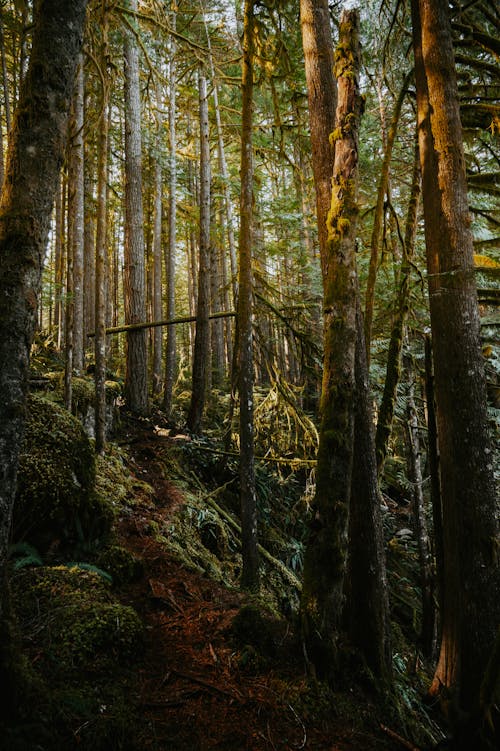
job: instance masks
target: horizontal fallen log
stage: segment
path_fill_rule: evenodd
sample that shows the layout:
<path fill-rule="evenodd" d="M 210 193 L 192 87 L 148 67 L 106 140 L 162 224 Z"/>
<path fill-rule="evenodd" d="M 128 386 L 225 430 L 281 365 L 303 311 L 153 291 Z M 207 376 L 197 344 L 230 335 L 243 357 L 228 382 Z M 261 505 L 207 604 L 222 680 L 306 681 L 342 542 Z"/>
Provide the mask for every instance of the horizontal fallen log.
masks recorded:
<path fill-rule="evenodd" d="M 158 321 L 131 324 L 106 328 L 105 333 L 108 335 L 145 329 L 163 326 L 177 325 L 178 324 L 196 322 L 197 318 L 196 316 L 186 316 L 173 319 Z M 216 319 L 236 316 L 236 312 L 232 311 L 223 311 L 208 315 L 208 319 Z M 95 332 L 91 332 L 86 335 L 90 337 L 95 337 Z"/>

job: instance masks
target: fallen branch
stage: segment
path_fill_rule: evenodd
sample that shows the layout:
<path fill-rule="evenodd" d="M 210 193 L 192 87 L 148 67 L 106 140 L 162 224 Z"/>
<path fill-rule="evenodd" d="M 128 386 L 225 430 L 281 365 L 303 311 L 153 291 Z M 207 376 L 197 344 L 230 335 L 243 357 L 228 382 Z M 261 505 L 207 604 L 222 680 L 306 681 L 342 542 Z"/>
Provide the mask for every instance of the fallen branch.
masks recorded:
<path fill-rule="evenodd" d="M 130 331 L 134 331 L 162 326 L 167 326 L 193 322 L 197 320 L 197 316 L 186 316 L 173 319 L 159 321 L 140 323 L 131 324 L 106 328 L 105 333 L 107 335 L 120 333 Z M 223 311 L 208 315 L 208 319 L 216 319 L 236 316 L 236 312 L 232 311 Z M 95 331 L 87 334 L 88 337 L 95 337 Z"/>
<path fill-rule="evenodd" d="M 296 457 L 293 457 L 289 459 L 281 457 L 254 456 L 255 460 L 259 461 L 290 465 L 291 466 L 316 466 L 316 460 L 314 459 L 309 460 Z M 199 450 L 219 455 L 239 458 L 240 454 L 237 452 L 227 451 L 213 448 L 199 444 L 193 441 L 190 445 L 197 448 Z"/>
<path fill-rule="evenodd" d="M 380 723 L 380 729 L 390 737 L 398 742 L 405 748 L 409 751 L 421 751 L 421 749 L 410 742 L 397 733 L 386 726 Z"/>

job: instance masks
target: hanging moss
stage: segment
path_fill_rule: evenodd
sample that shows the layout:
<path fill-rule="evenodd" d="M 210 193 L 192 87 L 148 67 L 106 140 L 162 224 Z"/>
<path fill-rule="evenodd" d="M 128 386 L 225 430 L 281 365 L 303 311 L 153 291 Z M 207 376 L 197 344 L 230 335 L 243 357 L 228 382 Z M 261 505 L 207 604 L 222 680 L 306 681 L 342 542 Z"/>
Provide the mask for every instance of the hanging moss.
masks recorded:
<path fill-rule="evenodd" d="M 31 394 L 29 399 L 25 438 L 20 457 L 18 477 L 18 487 L 14 512 L 14 540 L 26 539 L 44 554 L 57 541 L 65 546 L 93 539 L 102 539 L 109 530 L 113 516 L 112 506 L 103 498 L 95 492 L 95 462 L 93 448 L 79 421 L 61 407 L 42 397 Z"/>

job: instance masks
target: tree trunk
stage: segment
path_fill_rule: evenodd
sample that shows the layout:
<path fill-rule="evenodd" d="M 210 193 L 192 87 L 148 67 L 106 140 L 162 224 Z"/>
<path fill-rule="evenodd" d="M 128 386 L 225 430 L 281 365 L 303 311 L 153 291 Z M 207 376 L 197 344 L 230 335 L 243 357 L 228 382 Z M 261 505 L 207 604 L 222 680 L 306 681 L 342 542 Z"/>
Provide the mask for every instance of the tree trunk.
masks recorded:
<path fill-rule="evenodd" d="M 428 532 L 423 491 L 423 484 L 418 414 L 415 402 L 415 382 L 413 364 L 409 361 L 406 368 L 407 372 L 408 391 L 407 398 L 407 425 L 409 468 L 408 475 L 413 487 L 413 512 L 415 524 L 419 557 L 421 598 L 422 604 L 422 620 L 420 638 L 424 655 L 429 659 L 433 656 L 435 641 L 435 626 L 434 581 Z"/>
<path fill-rule="evenodd" d="M 440 457 L 441 494 L 443 518 L 444 581 L 441 648 L 432 691 L 436 693 L 443 689 L 453 722 L 452 712 L 456 709 L 456 716 L 473 715 L 478 708 L 481 681 L 495 643 L 497 625 L 500 619 L 497 504 L 486 407 L 486 393 L 473 262 L 473 247 L 468 206 L 465 166 L 448 5 L 437 0 L 413 0 L 412 8 L 419 133 L 435 381 L 436 410 Z M 460 729 L 457 734 L 460 747 L 472 748 L 473 744 L 468 733 Z"/>
<path fill-rule="evenodd" d="M 199 74 L 200 151 L 200 233 L 198 279 L 197 314 L 193 367 L 191 400 L 187 423 L 188 428 L 194 433 L 200 433 L 206 395 L 210 345 L 209 311 L 210 301 L 210 185 L 211 177 L 207 88 L 205 75 L 200 67 Z"/>
<path fill-rule="evenodd" d="M 157 131 L 156 136 L 158 143 L 153 149 L 153 216 L 152 264 L 153 270 L 152 321 L 159 321 L 162 316 L 162 247 L 163 163 L 160 142 L 163 120 L 162 109 L 162 91 L 158 83 L 156 93 L 157 115 Z M 161 327 L 156 327 L 153 332 L 152 393 L 155 396 L 161 393 L 162 383 L 163 354 L 163 333 Z"/>
<path fill-rule="evenodd" d="M 369 268 L 366 291 L 365 310 L 365 338 L 367 350 L 368 367 L 370 363 L 370 350 L 376 279 L 378 267 L 379 251 L 382 235 L 384 212 L 384 205 L 389 185 L 389 177 L 393 146 L 396 138 L 399 119 L 411 74 L 408 74 L 404 79 L 401 90 L 395 105 L 390 127 L 385 144 L 385 149 L 378 189 L 370 247 L 371 251 Z"/>
<path fill-rule="evenodd" d="M 137 42 L 132 31 L 126 30 L 124 53 L 125 79 L 125 244 L 124 279 L 125 323 L 130 324 L 144 321 L 146 316 L 145 289 L 145 254 L 142 185 L 141 108 L 139 82 L 139 62 Z M 125 397 L 127 406 L 132 412 L 143 415 L 148 413 L 147 350 L 146 331 L 140 330 L 127 333 L 127 357 L 125 383 Z M 129 0 L 129 7 L 132 12 L 137 12 L 137 0 Z"/>
<path fill-rule="evenodd" d="M 177 211 L 177 183 L 176 128 L 176 71 L 175 58 L 176 50 L 175 37 L 171 34 L 169 57 L 169 131 L 170 140 L 169 149 L 169 163 L 170 169 L 168 215 L 168 248 L 166 260 L 167 300 L 167 307 L 166 314 L 168 319 L 175 318 L 175 281 L 176 265 L 175 261 L 176 245 Z M 170 327 L 167 332 L 165 367 L 165 379 L 163 401 L 163 406 L 168 418 L 172 409 L 173 390 L 176 376 L 176 332 L 175 327 Z M 172 29 L 175 29 L 176 19 L 175 3 L 172 3 L 171 23 Z"/>
<path fill-rule="evenodd" d="M 357 283 L 356 276 L 355 241 L 357 210 L 358 131 L 362 107 L 358 84 L 360 59 L 359 46 L 359 21 L 357 11 L 344 11 L 341 19 L 335 69 L 338 88 L 338 100 L 334 138 L 335 152 L 330 211 L 328 217 L 327 254 L 322 263 L 324 271 L 324 363 L 322 389 L 320 438 L 316 474 L 316 492 L 313 508 L 314 516 L 304 562 L 304 579 L 301 604 L 301 617 L 305 649 L 316 670 L 331 678 L 335 671 L 343 605 L 343 593 L 348 547 L 348 525 L 353 457 L 355 400 L 356 298 Z M 313 140 L 319 134 L 311 132 Z"/>
<path fill-rule="evenodd" d="M 253 221 L 253 155 L 252 151 L 254 40 L 255 27 L 253 0 L 245 0 L 242 72 L 242 117 L 241 162 L 240 233 L 238 253 L 239 266 L 238 285 L 238 380 L 240 411 L 240 493 L 242 540 L 242 565 L 241 588 L 254 591 L 259 586 L 259 560 L 257 546 L 257 517 L 254 461 L 253 372 L 253 288 L 252 265 Z"/>
<path fill-rule="evenodd" d="M 21 87 L 19 104 L 11 130 L 5 180 L 0 203 L 0 389 L 2 396 L 0 405 L 0 631 L 0 684 L 9 687 L 0 710 L 7 712 L 14 707 L 19 699 L 13 678 L 9 619 L 10 611 L 6 581 L 7 569 L 6 564 L 13 505 L 14 501 L 19 450 L 24 434 L 26 396 L 28 387 L 29 357 L 40 290 L 42 265 L 49 231 L 51 215 L 67 138 L 68 117 L 74 84 L 77 61 L 82 42 L 86 0 L 41 0 L 36 4 L 30 65 Z"/>
<path fill-rule="evenodd" d="M 84 252 L 84 142 L 83 138 L 84 116 L 84 89 L 83 56 L 81 55 L 78 62 L 79 67 L 77 77 L 73 105 L 72 120 L 70 134 L 70 151 L 68 177 L 69 192 L 68 197 L 68 233 L 71 240 L 71 246 L 67 251 L 72 254 L 73 262 L 73 367 L 77 373 L 82 373 L 84 366 L 84 332 L 83 328 L 84 308 L 83 270 Z"/>
<path fill-rule="evenodd" d="M 106 282 L 107 250 L 106 246 L 107 236 L 107 192 L 108 172 L 109 86 L 104 82 L 102 93 L 102 106 L 98 132 L 97 155 L 97 206 L 95 252 L 95 339 L 94 343 L 95 365 L 95 448 L 97 453 L 103 453 L 106 440 L 106 394 L 105 390 L 106 372 Z M 100 11 L 101 31 L 102 35 L 100 61 L 102 66 L 106 67 L 108 56 L 108 19 L 103 0 Z"/>
<path fill-rule="evenodd" d="M 330 136 L 335 126 L 335 115 L 337 99 L 337 90 L 333 73 L 334 59 L 328 0 L 300 0 L 300 15 L 308 97 L 313 172 L 316 195 L 316 208 L 318 224 L 318 236 L 323 276 L 326 277 L 328 273 L 326 266 L 327 254 L 326 248 L 328 240 L 327 219 L 330 208 L 332 188 L 333 150 L 330 140 Z"/>
<path fill-rule="evenodd" d="M 418 147 L 417 143 L 415 151 L 414 165 L 410 198 L 408 208 L 398 293 L 394 320 L 390 337 L 384 388 L 378 416 L 375 442 L 376 450 L 378 473 L 382 474 L 390 438 L 401 370 L 401 355 L 410 303 L 411 262 L 413 258 L 421 180 Z"/>
<path fill-rule="evenodd" d="M 356 398 L 354 448 L 354 461 L 352 474 L 349 527 L 349 553 L 345 613 L 346 629 L 351 642 L 360 652 L 373 675 L 385 682 L 390 678 L 392 661 L 388 592 L 383 531 L 380 515 L 380 497 L 378 487 L 374 437 L 372 400 L 369 387 L 368 369 L 362 312 L 357 291 L 357 310 L 356 319 L 357 333 L 355 371 L 356 375 Z"/>

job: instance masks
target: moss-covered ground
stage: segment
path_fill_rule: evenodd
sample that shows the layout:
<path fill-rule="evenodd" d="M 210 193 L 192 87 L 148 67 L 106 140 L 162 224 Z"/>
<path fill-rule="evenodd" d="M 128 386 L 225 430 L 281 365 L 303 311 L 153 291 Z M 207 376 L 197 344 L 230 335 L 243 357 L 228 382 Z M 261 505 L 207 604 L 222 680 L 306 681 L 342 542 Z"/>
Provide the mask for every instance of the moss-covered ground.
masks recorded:
<path fill-rule="evenodd" d="M 81 509 L 80 534 L 59 543 L 57 535 L 41 550 L 25 529 L 13 552 L 11 578 L 13 597 L 33 691 L 27 704 L 0 729 L 0 749 L 8 751 L 126 750 L 157 751 L 313 749 L 372 751 L 432 747 L 440 732 L 420 702 L 420 661 L 410 645 L 419 623 L 413 544 L 394 539 L 390 548 L 394 564 L 391 579 L 397 610 L 395 673 L 398 691 L 389 699 L 377 695 L 371 686 L 349 677 L 334 691 L 309 678 L 295 631 L 307 505 L 306 475 L 259 466 L 257 474 L 261 528 L 262 587 L 259 596 L 245 596 L 237 589 L 241 564 L 238 522 L 238 482 L 234 458 L 223 462 L 210 440 L 198 445 L 188 437 L 159 427 L 157 422 L 124 417 L 119 438 L 96 462 L 88 455 L 88 503 L 97 497 L 113 511 L 108 535 L 95 534 L 91 521 Z"/>

